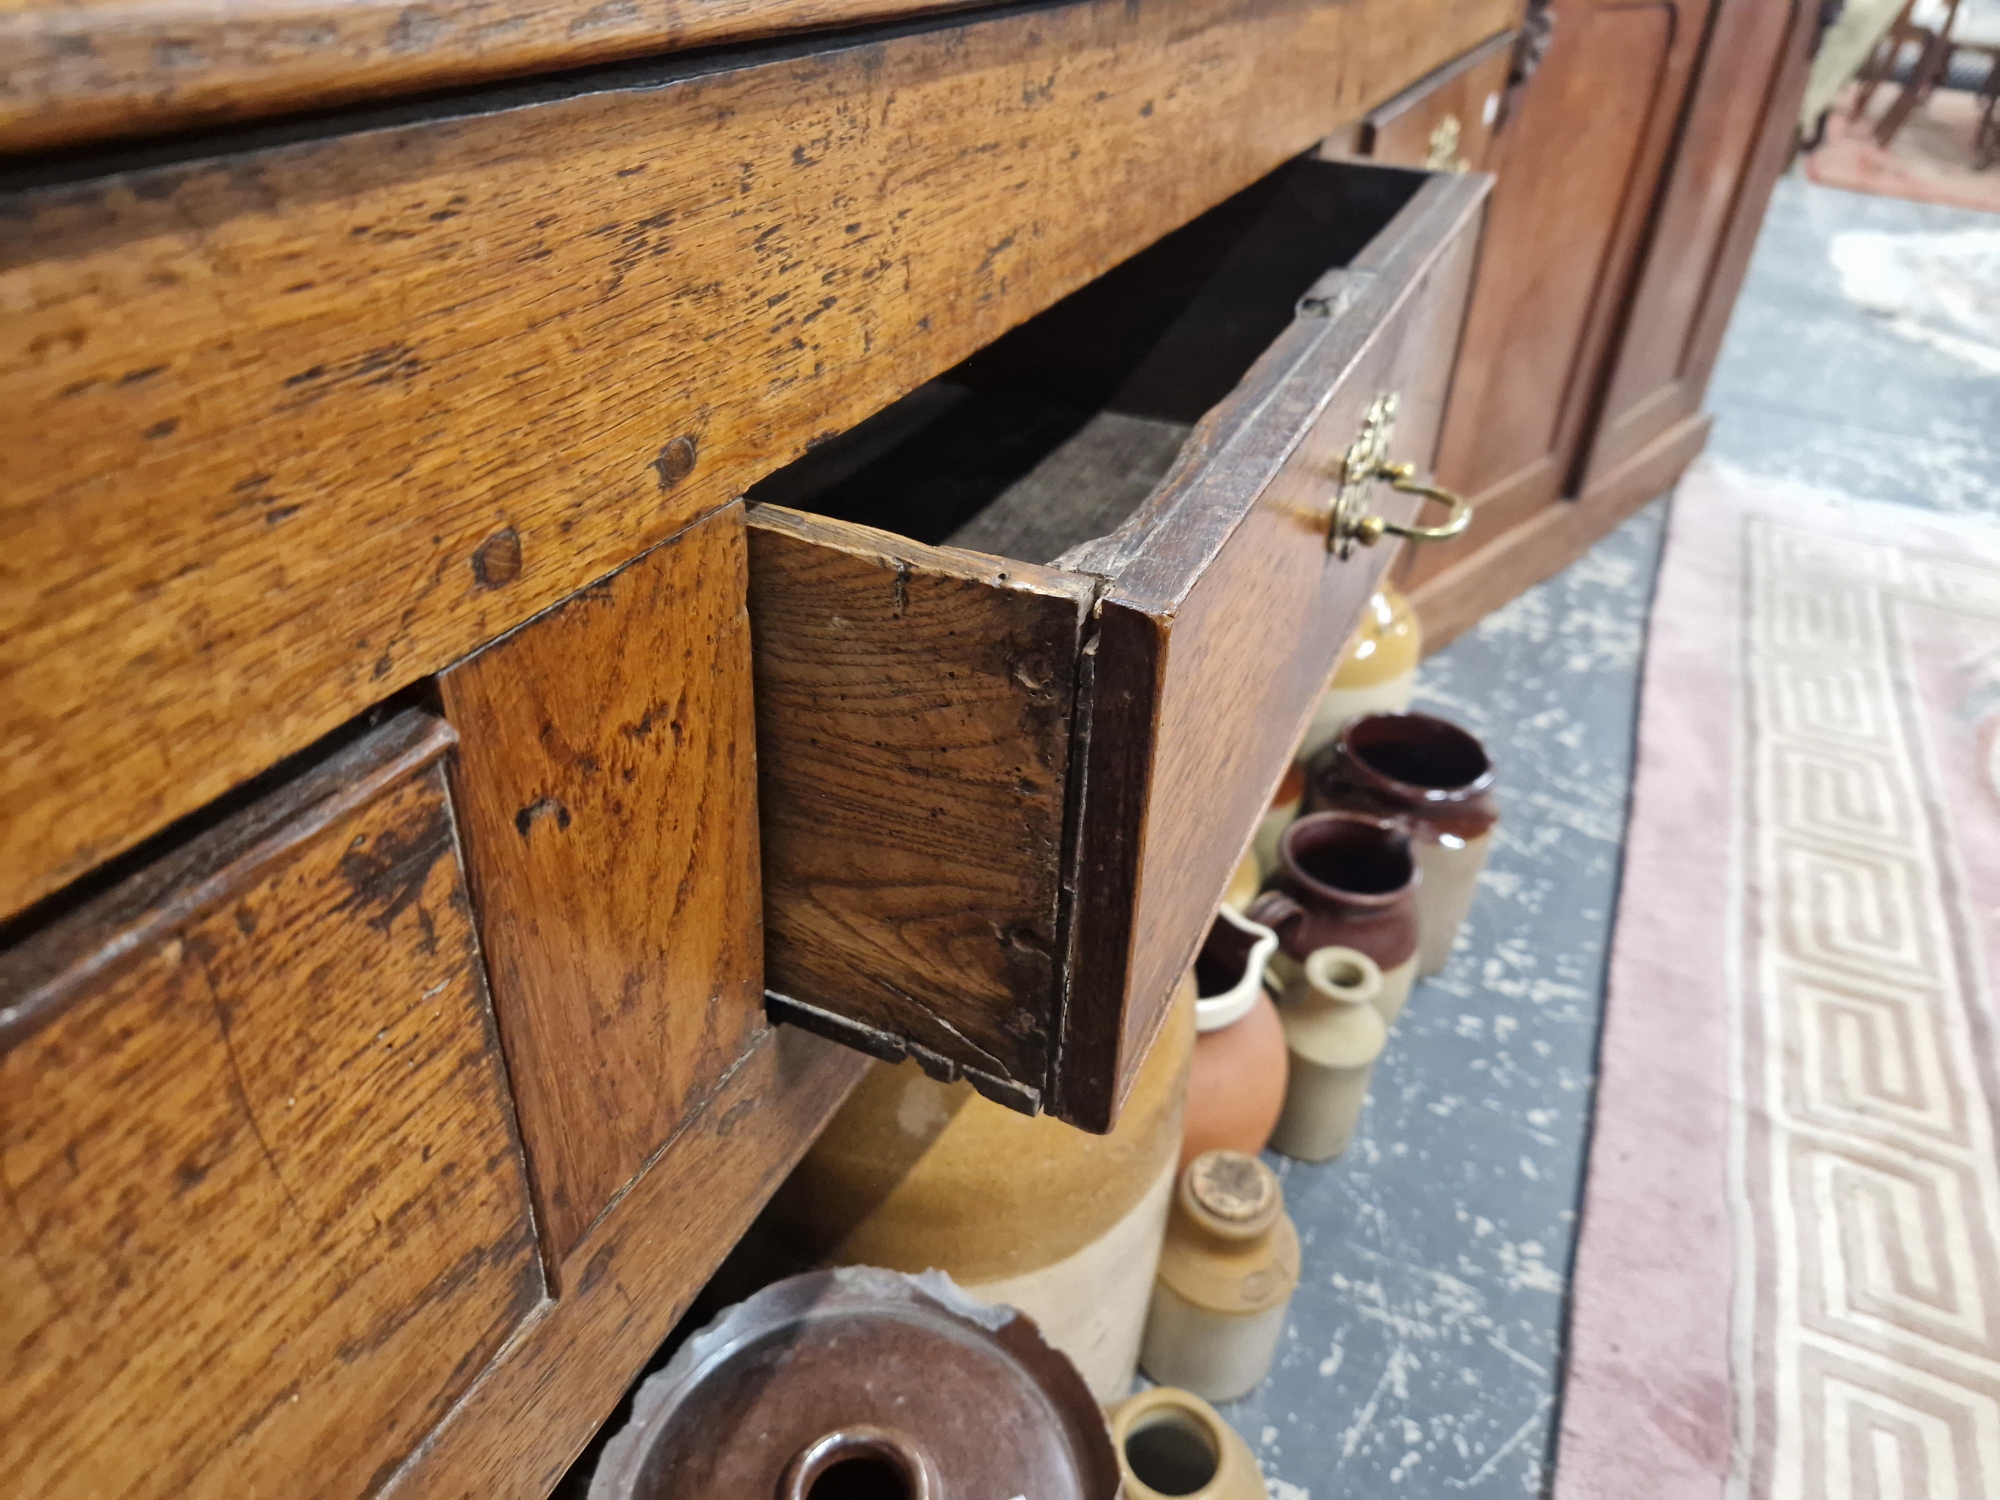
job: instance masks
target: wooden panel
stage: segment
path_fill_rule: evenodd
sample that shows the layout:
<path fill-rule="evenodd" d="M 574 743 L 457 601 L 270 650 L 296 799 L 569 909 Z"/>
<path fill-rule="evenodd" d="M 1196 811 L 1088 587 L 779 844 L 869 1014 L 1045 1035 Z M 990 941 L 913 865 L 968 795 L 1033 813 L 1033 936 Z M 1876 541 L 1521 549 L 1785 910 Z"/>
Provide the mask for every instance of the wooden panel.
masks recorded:
<path fill-rule="evenodd" d="M 1437 170 L 1476 170 L 1483 169 L 1512 65 L 1516 33 L 1506 32 L 1490 40 L 1372 112 L 1364 119 L 1359 153 L 1385 164 Z"/>
<path fill-rule="evenodd" d="M 238 154 L 206 161 L 59 163 L 85 179 L 20 187 L 0 203 L 0 569 L 1 913 L 18 908 L 715 509 L 823 434 L 847 427 L 1510 20 L 1515 0 L 1195 0 L 1169 7 L 1093 1 L 758 63 L 707 57 L 339 122 L 345 136 L 244 135 Z"/>
<path fill-rule="evenodd" d="M 764 848 L 768 985 L 795 1005 L 777 1012 L 888 1057 L 910 1052 L 941 1077 L 964 1071 L 981 1091 L 1017 1107 L 1037 1107 L 1052 1054 L 1066 787 L 1079 650 L 1094 592 L 1092 581 L 762 505 L 752 510 L 752 613 L 757 645 L 756 691 Z"/>
<path fill-rule="evenodd" d="M 920 11 L 957 9 L 973 0 L 658 0 L 646 6 L 619 0 L 442 0 L 416 7 L 399 0 L 263 0 L 226 6 L 202 0 L 21 0 L 0 19 L 0 56 L 9 60 L 0 82 L 0 152 L 24 152 L 118 135 L 184 130 L 281 112 L 601 63 L 788 30 L 853 24 Z"/>
<path fill-rule="evenodd" d="M 1586 491 L 1698 409 L 1772 192 L 1789 159 L 1818 29 L 1819 7 L 1806 0 L 1777 5 L 1764 0 L 1721 0 L 1610 380 L 1590 459 Z"/>
<path fill-rule="evenodd" d="M 1076 566 L 1112 573 L 1094 657 L 1063 1054 L 1056 1110 L 1086 1128 L 1108 1129 L 1243 849 L 1283 772 L 1347 634 L 1393 550 L 1361 550 L 1344 563 L 1324 543 L 1340 462 L 1378 393 L 1402 396 L 1395 457 L 1426 465 L 1434 450 L 1474 260 L 1485 178 L 1435 178 L 1351 266 L 1314 293 L 1329 315 L 1302 318 L 1279 344 L 1229 403 L 1189 441 L 1178 471 L 1123 533 L 1076 555 Z M 1378 510 L 1406 520 L 1415 504 L 1378 488 Z"/>
<path fill-rule="evenodd" d="M 870 1064 L 862 1055 L 793 1028 L 761 1032 L 713 1098 L 590 1233 L 577 1253 L 584 1268 L 575 1285 L 518 1336 L 384 1492 L 388 1500 L 541 1500 L 601 1425 L 730 1249 Z"/>
<path fill-rule="evenodd" d="M 1599 480 L 1584 502 L 1551 506 L 1469 554 L 1461 554 L 1448 568 L 1427 580 L 1409 596 L 1422 621 L 1426 651 L 1441 649 L 1492 611 L 1581 558 L 1599 539 L 1644 505 L 1666 493 L 1705 446 L 1713 419 L 1697 414 L 1668 430 L 1619 469 Z"/>
<path fill-rule="evenodd" d="M 455 781 L 498 1012 L 545 1234 L 558 1261 L 717 1083 L 763 1021 L 753 723 L 741 505 L 711 517 L 447 672 L 439 681 L 446 711 L 462 738 Z"/>
<path fill-rule="evenodd" d="M 1606 348 L 1628 299 L 1632 271 L 1699 47 L 1710 0 L 1660 0 L 1639 4 L 1597 0 L 1556 0 L 1554 38 L 1545 61 L 1519 98 L 1495 143 L 1492 160 L 1499 177 L 1437 468 L 1442 482 L 1473 497 L 1478 507 L 1470 534 L 1452 547 L 1412 555 L 1400 577 L 1412 588 L 1570 492 L 1588 421 L 1601 390 Z"/>
<path fill-rule="evenodd" d="M 0 1065 L 0 1386 L 8 1393 L 0 1454 L 11 1492 L 42 1497 L 317 1495 L 347 1500 L 370 1491 L 442 1415 L 542 1294 L 542 1276 L 438 760 L 451 736 L 438 722 L 413 713 L 370 735 L 270 802 L 220 825 L 170 863 L 0 960 L 13 1035 Z"/>

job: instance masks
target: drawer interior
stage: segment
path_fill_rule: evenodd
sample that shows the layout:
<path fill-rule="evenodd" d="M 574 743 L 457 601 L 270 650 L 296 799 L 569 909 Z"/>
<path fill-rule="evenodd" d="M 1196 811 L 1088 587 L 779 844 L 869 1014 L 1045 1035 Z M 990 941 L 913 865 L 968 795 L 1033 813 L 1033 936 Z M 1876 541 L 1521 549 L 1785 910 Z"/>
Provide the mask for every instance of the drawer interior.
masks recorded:
<path fill-rule="evenodd" d="M 1345 268 L 1412 199 L 1427 179 L 1415 172 L 1298 159 L 1288 164 L 1128 260 L 939 377 L 753 487 L 749 499 L 888 531 L 910 539 L 1038 563 L 1053 563 L 1072 547 L 1117 529 L 1165 478 L 1198 420 L 1219 404 L 1292 322 L 1300 305 L 1329 272 Z"/>

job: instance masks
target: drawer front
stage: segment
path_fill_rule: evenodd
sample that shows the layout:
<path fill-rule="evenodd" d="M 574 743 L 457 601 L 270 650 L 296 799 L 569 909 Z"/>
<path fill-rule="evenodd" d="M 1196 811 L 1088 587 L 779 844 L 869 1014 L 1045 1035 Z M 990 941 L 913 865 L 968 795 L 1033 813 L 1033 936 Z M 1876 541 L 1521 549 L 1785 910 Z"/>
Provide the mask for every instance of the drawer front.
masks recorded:
<path fill-rule="evenodd" d="M 1504 99 L 1516 44 L 1516 33 L 1510 32 L 1494 37 L 1367 114 L 1358 141 L 1361 154 L 1385 164 L 1444 171 L 1483 170 Z"/>
<path fill-rule="evenodd" d="M 1433 177 L 1413 191 L 1409 174 L 1314 164 L 1299 168 L 1353 193 L 1357 221 L 1371 192 L 1404 204 L 1345 270 L 1326 277 L 1239 384 L 1192 429 L 1169 476 L 1123 527 L 1044 566 L 985 556 L 764 504 L 750 511 L 767 912 L 767 976 L 776 1013 L 892 1057 L 907 1053 L 1016 1107 L 1045 1107 L 1086 1128 L 1108 1129 L 1211 913 L 1390 549 L 1332 554 L 1326 536 L 1339 463 L 1378 396 L 1401 397 L 1394 458 L 1428 463 L 1451 369 L 1486 187 L 1485 179 Z M 1188 314 L 1125 381 L 1149 409 L 1169 410 L 1192 360 L 1178 330 L 1201 321 Z M 981 360 L 1019 362 L 1041 319 Z M 1378 489 L 1393 520 L 1413 503 Z M 1109 329 L 1116 307 L 1078 315 Z"/>
<path fill-rule="evenodd" d="M 14 912 L 718 509 L 826 433 L 849 427 L 1501 25 L 1518 0 L 1193 0 L 1169 6 L 1086 0 L 947 24 L 652 63 L 240 136 L 228 154 L 167 160 L 75 159 L 0 174 L 0 571 L 0 913 Z"/>
<path fill-rule="evenodd" d="M 1357 549 L 1345 561 L 1327 549 L 1329 514 L 1344 459 L 1379 396 L 1395 394 L 1399 410 L 1390 457 L 1428 469 L 1435 448 L 1474 267 L 1486 181 L 1435 179 L 1360 258 L 1323 288 L 1326 313 L 1301 317 L 1291 332 L 1189 444 L 1179 470 L 1125 530 L 1076 560 L 1114 578 L 1098 609 L 1100 633 L 1090 660 L 1083 772 L 1062 1045 L 1071 1066 L 1056 1080 L 1052 1108 L 1069 1119 L 1109 1127 L 1229 879 L 1289 761 L 1350 630 L 1394 553 L 1393 544 Z M 1417 503 L 1377 486 L 1374 509 L 1393 521 L 1411 521 Z"/>
<path fill-rule="evenodd" d="M 1 960 L 0 1161 L 10 1213 L 0 1216 L 0 1466 L 20 1493 L 47 1497 L 317 1495 L 343 1500 L 370 1492 L 416 1445 L 542 1297 L 543 1282 L 440 760 L 451 735 L 438 721 L 412 712 L 364 738 L 320 768 Z"/>

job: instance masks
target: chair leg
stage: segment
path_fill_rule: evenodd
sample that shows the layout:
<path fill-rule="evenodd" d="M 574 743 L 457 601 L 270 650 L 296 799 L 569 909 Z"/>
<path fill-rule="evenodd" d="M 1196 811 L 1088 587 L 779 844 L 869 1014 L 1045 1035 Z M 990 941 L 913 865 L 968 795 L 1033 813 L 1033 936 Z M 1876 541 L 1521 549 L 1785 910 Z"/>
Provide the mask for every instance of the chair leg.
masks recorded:
<path fill-rule="evenodd" d="M 1893 31 L 1890 37 L 1877 45 L 1856 77 L 1857 92 L 1848 117 L 1857 121 L 1865 117 L 1867 109 L 1878 86 L 1890 74 L 1900 43 Z"/>
<path fill-rule="evenodd" d="M 1928 34 L 1911 78 L 1881 121 L 1875 132 L 1877 143 L 1886 150 L 1917 107 L 1929 94 L 1948 65 L 1951 47 L 1947 36 Z"/>
<path fill-rule="evenodd" d="M 2000 156 L 2000 52 L 1996 52 L 1981 90 L 1982 111 L 1975 138 L 1975 170 L 1983 171 L 1991 167 Z"/>

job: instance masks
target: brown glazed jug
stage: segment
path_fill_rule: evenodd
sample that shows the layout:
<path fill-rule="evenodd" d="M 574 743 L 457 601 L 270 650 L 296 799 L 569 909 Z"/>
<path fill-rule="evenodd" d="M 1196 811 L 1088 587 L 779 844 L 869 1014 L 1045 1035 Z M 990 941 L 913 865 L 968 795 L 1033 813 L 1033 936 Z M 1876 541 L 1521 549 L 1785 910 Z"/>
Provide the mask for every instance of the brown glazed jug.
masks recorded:
<path fill-rule="evenodd" d="M 1418 924 L 1416 897 L 1420 881 L 1411 833 L 1397 821 L 1354 812 L 1317 812 L 1293 822 L 1279 843 L 1279 864 L 1246 916 L 1278 933 L 1281 947 L 1271 966 L 1285 986 L 1297 982 L 1311 953 L 1330 947 L 1352 948 L 1366 954 L 1383 971 L 1383 1010 L 1398 1014 L 1408 994 L 1417 966 Z"/>
<path fill-rule="evenodd" d="M 1229 1149 L 1253 1154 L 1265 1148 L 1283 1106 L 1287 1088 L 1287 1043 L 1278 1012 L 1264 982 L 1268 963 L 1279 945 L 1275 934 L 1224 906 L 1218 913 L 1195 961 L 1197 1035 L 1189 1071 L 1179 1166 L 1210 1150 Z"/>
<path fill-rule="evenodd" d="M 1423 878 L 1417 904 L 1420 935 L 1417 977 L 1426 977 L 1442 970 L 1469 909 L 1499 818 L 1491 790 L 1496 775 L 1490 758 L 1477 737 L 1443 719 L 1420 713 L 1375 714 L 1357 717 L 1311 761 L 1307 805 L 1313 810 L 1346 810 L 1405 820 L 1415 836 L 1415 856 Z"/>

